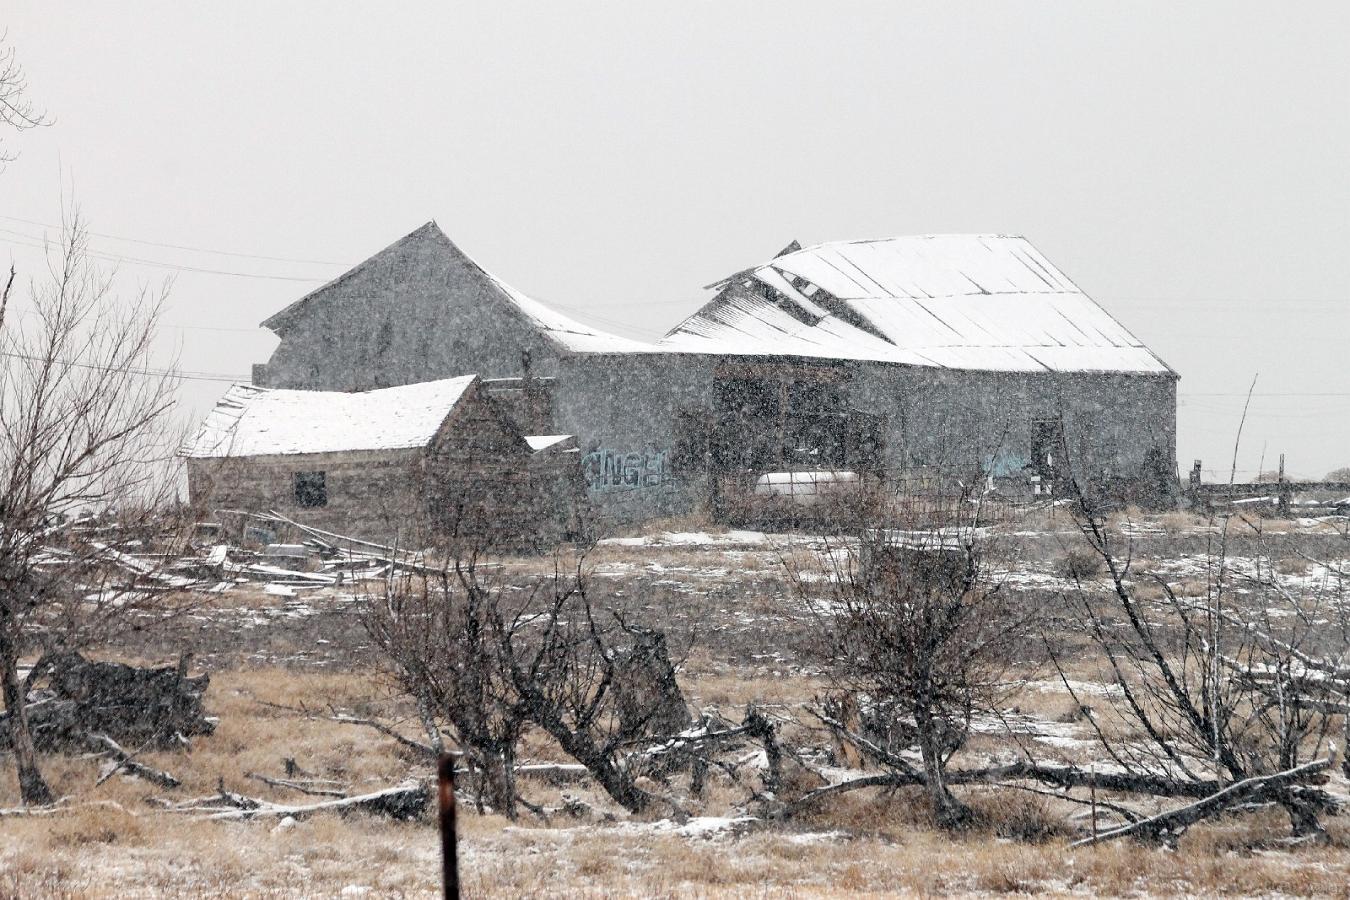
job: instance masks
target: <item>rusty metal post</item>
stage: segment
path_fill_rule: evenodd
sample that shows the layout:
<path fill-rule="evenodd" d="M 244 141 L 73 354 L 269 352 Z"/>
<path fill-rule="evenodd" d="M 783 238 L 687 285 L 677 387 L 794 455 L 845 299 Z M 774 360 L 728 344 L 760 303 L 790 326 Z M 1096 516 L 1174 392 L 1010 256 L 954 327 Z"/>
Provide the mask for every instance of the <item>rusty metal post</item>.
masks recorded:
<path fill-rule="evenodd" d="M 456 811 L 454 780 L 455 760 L 453 756 L 444 753 L 439 756 L 438 769 L 438 806 L 443 868 L 444 900 L 460 900 L 460 891 L 457 854 Z"/>

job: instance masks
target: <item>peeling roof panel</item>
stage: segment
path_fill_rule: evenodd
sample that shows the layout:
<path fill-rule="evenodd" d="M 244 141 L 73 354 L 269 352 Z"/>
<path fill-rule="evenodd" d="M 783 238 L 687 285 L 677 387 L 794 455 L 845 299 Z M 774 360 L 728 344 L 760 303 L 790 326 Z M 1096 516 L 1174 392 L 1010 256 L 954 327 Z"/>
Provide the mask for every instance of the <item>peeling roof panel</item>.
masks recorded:
<path fill-rule="evenodd" d="M 820 307 L 796 289 L 788 279 L 769 265 L 756 270 L 755 274 L 761 281 L 777 290 L 801 308 L 806 313 L 816 318 L 823 318 L 829 315 L 828 311 Z"/>
<path fill-rule="evenodd" d="M 417 448 L 426 446 L 478 376 L 467 376 L 362 392 L 347 392 L 270 389 L 247 384 L 233 384 L 207 416 L 198 435 L 184 455 L 195 458 L 212 458 Z"/>
<path fill-rule="evenodd" d="M 805 355 L 828 358 L 873 360 L 962 369 L 998 371 L 1105 371 L 1170 374 L 1171 370 L 1103 309 L 1081 291 L 1022 237 L 995 235 L 934 235 L 823 244 L 788 253 L 749 274 L 782 291 L 780 273 L 805 279 L 848 307 L 843 311 L 832 301 L 809 302 L 823 313 L 826 307 L 849 318 L 849 322 L 832 313 L 809 325 L 789 315 L 768 299 L 745 293 L 730 301 L 723 293 L 657 343 L 657 348 L 700 353 Z"/>

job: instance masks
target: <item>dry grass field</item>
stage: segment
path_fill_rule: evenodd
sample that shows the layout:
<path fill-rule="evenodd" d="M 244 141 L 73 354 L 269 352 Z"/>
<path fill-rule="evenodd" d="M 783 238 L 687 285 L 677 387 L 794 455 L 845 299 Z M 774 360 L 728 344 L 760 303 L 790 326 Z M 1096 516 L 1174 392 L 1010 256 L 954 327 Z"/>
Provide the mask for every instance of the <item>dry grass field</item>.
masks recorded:
<path fill-rule="evenodd" d="M 171 791 L 122 775 L 98 785 L 98 760 L 45 756 L 46 771 L 65 804 L 46 816 L 0 816 L 0 897 L 431 896 L 438 890 L 438 843 L 431 820 L 403 823 L 358 815 L 220 822 L 164 811 L 150 801 L 209 796 L 219 788 L 283 804 L 315 801 L 248 776 L 280 777 L 287 757 L 313 776 L 361 793 L 431 775 L 426 762 L 375 729 L 328 719 L 329 710 L 381 719 L 417 737 L 412 713 L 382 676 L 356 613 L 361 599 L 328 587 L 288 599 L 241 585 L 183 621 L 105 649 L 103 657 L 162 663 L 188 648 L 212 678 L 206 705 L 220 725 L 186 752 L 145 754 L 143 762 L 179 776 L 184 786 Z M 1081 809 L 1030 791 L 963 787 L 961 794 L 977 814 L 972 828 L 955 837 L 934 827 L 918 794 L 859 790 L 779 826 L 739 821 L 744 793 L 714 778 L 704 799 L 687 803 L 688 820 L 627 815 L 586 784 L 524 779 L 520 789 L 533 803 L 556 807 L 566 795 L 583 799 L 597 814 L 584 820 L 461 814 L 462 872 L 468 897 L 791 897 L 1001 894 L 1155 896 L 1195 895 L 1350 896 L 1350 817 L 1329 819 L 1326 845 L 1288 848 L 1267 837 L 1283 828 L 1278 811 L 1264 810 L 1196 826 L 1173 851 L 1125 841 L 1069 850 L 1081 827 Z M 796 652 L 811 625 L 786 604 L 780 557 L 803 549 L 751 534 L 706 534 L 691 529 L 600 546 L 590 560 L 598 587 L 671 634 L 683 689 L 693 709 L 716 707 L 734 718 L 750 701 L 788 721 L 824 689 L 822 679 Z M 1049 758 L 1085 761 L 1092 751 L 1074 702 L 1039 661 L 1014 673 L 1026 681 L 1009 701 L 1009 723 Z M 1035 604 L 1055 589 L 1055 569 L 1071 536 L 1063 520 L 1023 526 L 1018 557 L 1029 562 L 1010 579 Z M 1183 584 L 1201 523 L 1173 516 L 1149 522 L 1140 551 L 1173 563 Z M 1320 552 L 1338 547 L 1315 526 L 1273 523 Z M 996 752 L 1008 737 L 993 728 L 977 733 L 963 753 L 975 758 Z M 521 754 L 524 761 L 564 761 L 557 747 L 530 733 Z M 19 805 L 12 768 L 0 766 L 0 809 Z M 1069 676 L 1089 694 L 1099 673 L 1087 659 L 1071 665 Z M 1330 787 L 1346 792 L 1339 774 Z"/>

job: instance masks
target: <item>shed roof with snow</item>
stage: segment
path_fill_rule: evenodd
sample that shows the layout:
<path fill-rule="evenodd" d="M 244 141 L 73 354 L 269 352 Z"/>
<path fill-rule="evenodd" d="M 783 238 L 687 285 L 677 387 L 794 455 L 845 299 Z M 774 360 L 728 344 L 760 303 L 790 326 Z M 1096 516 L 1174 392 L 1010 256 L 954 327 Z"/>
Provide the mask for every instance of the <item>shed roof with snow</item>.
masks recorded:
<path fill-rule="evenodd" d="M 192 458 L 210 458 L 408 449 L 427 446 L 476 380 L 477 375 L 466 376 L 361 392 L 349 392 L 270 389 L 242 383 L 232 385 L 206 418 L 194 442 L 187 448 L 185 455 Z"/>
<path fill-rule="evenodd" d="M 931 235 L 828 243 L 801 249 L 795 243 L 774 259 L 716 283 L 717 296 L 656 344 L 666 351 L 740 355 L 791 355 L 834 359 L 867 360 L 963 370 L 1145 373 L 1174 376 L 1173 371 L 1022 237 L 1002 235 Z"/>

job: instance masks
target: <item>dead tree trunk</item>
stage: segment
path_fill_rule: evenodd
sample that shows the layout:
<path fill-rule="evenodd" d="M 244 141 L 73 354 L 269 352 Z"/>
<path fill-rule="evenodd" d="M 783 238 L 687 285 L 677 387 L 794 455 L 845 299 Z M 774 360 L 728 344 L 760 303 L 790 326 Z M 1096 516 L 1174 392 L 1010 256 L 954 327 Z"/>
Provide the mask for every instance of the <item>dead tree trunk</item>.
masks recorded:
<path fill-rule="evenodd" d="M 951 793 L 947 783 L 945 762 L 940 739 L 941 731 L 939 723 L 921 703 L 916 710 L 918 740 L 923 766 L 925 783 L 938 825 L 944 828 L 959 828 L 969 820 L 971 811 Z"/>
<path fill-rule="evenodd" d="M 37 764 L 36 750 L 26 714 L 26 696 L 17 671 L 18 649 L 12 642 L 4 637 L 5 629 L 0 629 L 0 678 L 3 682 L 3 698 L 7 713 L 5 723 L 10 751 L 14 754 L 22 802 L 27 805 L 46 805 L 53 801 L 53 795 Z"/>
<path fill-rule="evenodd" d="M 615 707 L 623 730 L 634 735 L 662 735 L 677 734 L 690 726 L 691 719 L 686 702 L 677 682 L 675 668 L 670 659 L 665 635 L 658 631 L 629 626 L 628 632 L 635 638 L 633 647 L 616 655 L 614 674 Z"/>
<path fill-rule="evenodd" d="M 476 792 L 480 802 L 513 821 L 517 819 L 517 797 L 515 767 L 515 746 L 511 744 L 494 752 L 470 747 L 465 747 L 479 776 L 479 781 Z"/>
<path fill-rule="evenodd" d="M 1156 840 L 1173 840 L 1189 826 L 1225 810 L 1240 802 L 1273 791 L 1276 797 L 1290 786 L 1328 768 L 1333 764 L 1330 758 L 1324 758 L 1275 774 L 1250 778 L 1233 784 L 1201 800 L 1134 823 L 1077 841 L 1071 847 L 1094 844 L 1127 836 Z M 1314 818 L 1314 828 L 1299 835 L 1322 833 Z"/>
<path fill-rule="evenodd" d="M 614 755 L 598 745 L 587 732 L 573 729 L 546 709 L 543 714 L 534 716 L 534 720 L 558 742 L 562 749 L 584 766 L 612 799 L 631 813 L 640 813 L 647 809 L 655 799 L 652 795 L 638 787 L 632 773 L 618 764 Z"/>

